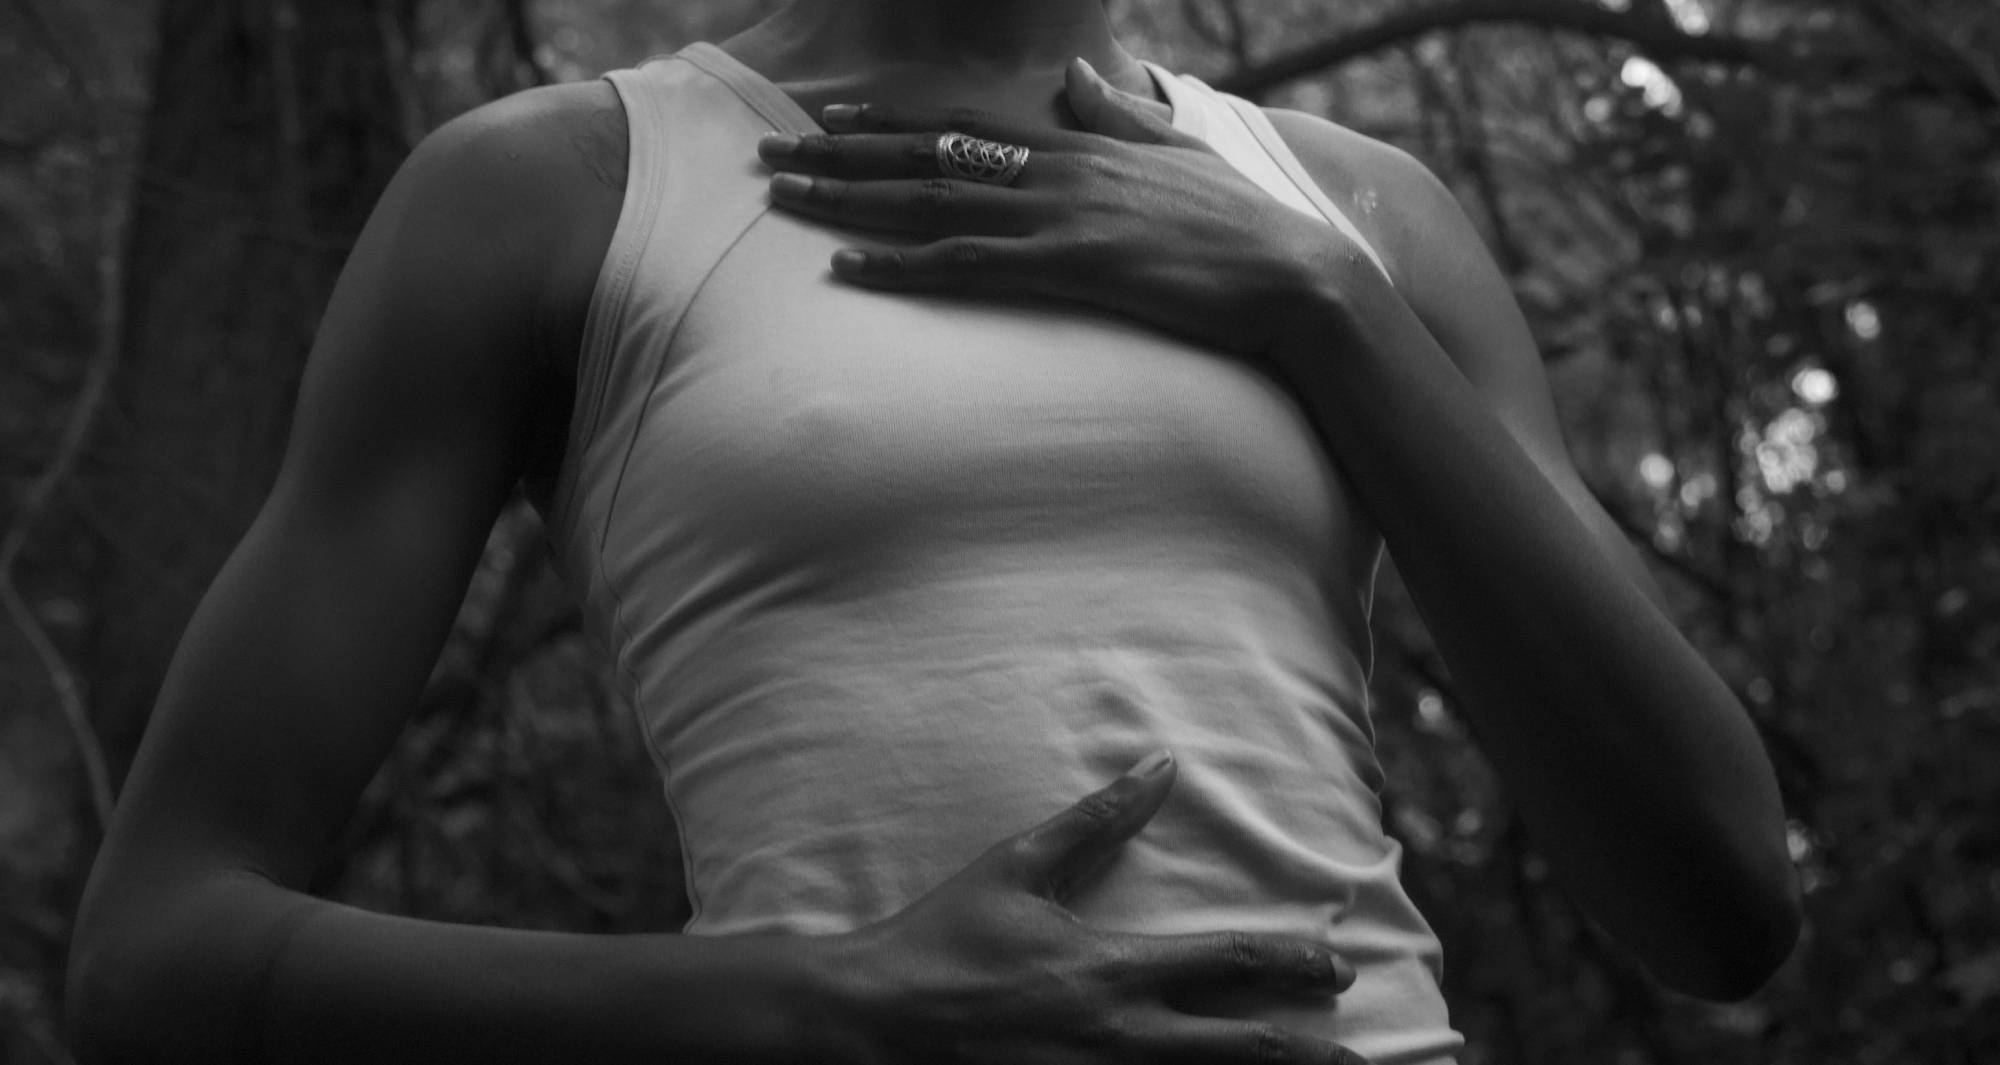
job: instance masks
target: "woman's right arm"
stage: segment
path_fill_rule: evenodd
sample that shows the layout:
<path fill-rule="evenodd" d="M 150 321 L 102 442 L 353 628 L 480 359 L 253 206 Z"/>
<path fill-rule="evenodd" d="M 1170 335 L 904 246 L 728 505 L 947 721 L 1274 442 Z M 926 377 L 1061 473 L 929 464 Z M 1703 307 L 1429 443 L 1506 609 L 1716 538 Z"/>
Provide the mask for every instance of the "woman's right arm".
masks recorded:
<path fill-rule="evenodd" d="M 571 241 L 577 196 L 604 195 L 558 130 L 599 86 L 504 101 L 449 124 L 419 147 L 392 182 L 359 239 L 330 302 L 302 381 L 291 438 L 273 494 L 202 600 L 181 642 L 84 896 L 73 946 L 69 997 L 76 1041 L 85 1061 L 625 1061 L 677 1046 L 702 1061 L 785 1059 L 808 993 L 798 944 L 669 936 L 597 937 L 458 926 L 379 915 L 305 896 L 303 887 L 418 699 L 496 515 L 524 466 L 532 397 L 549 386 L 534 350 L 553 252 Z"/>
<path fill-rule="evenodd" d="M 82 1061 L 243 1063 L 778 1062 L 891 1065 L 939 1060 L 1193 1063 L 1354 1062 L 1340 1047 L 1259 1023 L 1191 1017 L 1166 1005 L 1175 993 L 1254 985 L 1280 998 L 1322 999 L 1353 981 L 1353 970 L 1313 941 L 1233 932 L 1150 937 L 1091 929 L 1062 909 L 1062 897 L 1145 825 L 1171 788 L 1172 769 L 1122 780 L 1010 839 L 898 914 L 843 937 L 597 936 L 454 925 L 373 913 L 309 897 L 303 888 L 417 701 L 495 517 L 528 460 L 536 396 L 552 390 L 535 339 L 576 318 L 548 269 L 608 240 L 607 212 L 576 209 L 593 197 L 618 196 L 615 152 L 592 147 L 621 116 L 603 83 L 522 93 L 453 122 L 421 144 L 385 192 L 339 280 L 308 361 L 287 452 L 273 494 L 197 609 L 173 662 L 84 895 L 72 946 L 68 999 L 73 1041 Z"/>

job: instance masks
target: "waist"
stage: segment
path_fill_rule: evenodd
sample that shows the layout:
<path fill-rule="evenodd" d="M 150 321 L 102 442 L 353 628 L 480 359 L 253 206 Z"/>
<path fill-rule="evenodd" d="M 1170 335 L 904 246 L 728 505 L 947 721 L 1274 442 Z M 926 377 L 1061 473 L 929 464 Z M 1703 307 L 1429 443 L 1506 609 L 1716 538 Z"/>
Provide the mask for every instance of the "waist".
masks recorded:
<path fill-rule="evenodd" d="M 793 931 L 834 932 L 893 913 L 1002 837 L 1031 826 L 1102 786 L 1150 750 L 1169 746 L 1180 764 L 1175 791 L 1132 853 L 1166 847 L 1124 874 L 1131 889 L 1176 913 L 1243 901 L 1304 906 L 1330 920 L 1359 880 L 1394 878 L 1376 796 L 1381 785 L 1360 658 L 1321 625 L 1309 634 L 1273 624 L 1278 607 L 1191 588 L 1114 596 L 1013 587 L 1005 603 L 963 588 L 932 588 L 917 598 L 787 601 L 777 596 L 669 635 L 635 627 L 622 661 L 635 710 L 662 767 L 680 825 L 698 915 L 703 897 L 726 898 L 765 919 L 822 921 Z M 1113 909 L 1152 910 L 1130 898 Z"/>
<path fill-rule="evenodd" d="M 686 624 L 632 624 L 621 656 L 636 711 L 655 749 L 682 837 L 694 934 L 837 934 L 893 915 L 1006 837 L 1047 819 L 1162 745 L 1174 749 L 1180 769 L 1169 800 L 1098 881 L 1070 901 L 1079 918 L 1108 928 L 1158 934 L 1242 928 L 1317 937 L 1349 955 L 1368 982 L 1330 1014 L 1252 1001 L 1207 1004 L 1363 1041 L 1420 1036 L 1421 1056 L 1383 1059 L 1433 1063 L 1455 1046 L 1436 987 L 1437 942 L 1398 884 L 1399 851 L 1383 832 L 1362 652 L 1315 592 L 1237 571 L 1188 567 L 1161 574 L 1130 564 L 1081 572 L 932 573 L 927 580 L 887 586 L 824 574 L 709 588 L 700 607 L 683 603 Z"/>
<path fill-rule="evenodd" d="M 830 684 L 812 693 L 770 691 L 785 707 L 737 702 L 739 728 L 667 752 L 667 789 L 682 828 L 693 913 L 688 935 L 839 934 L 882 920 L 908 906 L 1001 840 L 1036 825 L 1110 780 L 1151 746 L 1172 746 L 1179 764 L 1174 788 L 1158 812 L 1103 871 L 1064 902 L 1082 922 L 1103 929 L 1157 935 L 1241 930 L 1292 935 L 1329 944 L 1357 967 L 1357 983 L 1332 1004 L 1299 1004 L 1266 995 L 1220 993 L 1175 1004 L 1193 1013 L 1270 1021 L 1344 1042 L 1377 1062 L 1443 1063 L 1457 1047 L 1438 987 L 1439 944 L 1399 885 L 1399 849 L 1380 829 L 1380 807 L 1357 766 L 1373 754 L 1352 750 L 1307 706 L 1293 705 L 1249 676 L 1191 684 L 1189 672 L 1171 675 L 1075 668 L 1044 674 L 1032 697 L 1005 671 L 968 675 L 952 694 L 924 688 L 899 701 L 883 691 L 843 709 L 836 698 L 870 694 L 857 687 Z"/>

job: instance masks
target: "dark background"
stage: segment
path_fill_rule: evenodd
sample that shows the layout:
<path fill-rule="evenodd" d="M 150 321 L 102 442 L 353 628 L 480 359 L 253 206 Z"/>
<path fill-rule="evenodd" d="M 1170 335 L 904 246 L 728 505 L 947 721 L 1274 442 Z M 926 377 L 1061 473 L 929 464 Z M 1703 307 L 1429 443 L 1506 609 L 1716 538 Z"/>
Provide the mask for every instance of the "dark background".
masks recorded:
<path fill-rule="evenodd" d="M 1316 112 L 1411 150 L 1451 182 L 1508 272 L 1542 342 L 1576 462 L 1667 583 L 1683 627 L 1750 707 L 1780 772 L 1809 915 L 1803 943 L 1769 989 L 1741 1005 L 1704 1005 L 1661 992 L 1553 886 L 1458 717 L 1451 684 L 1390 572 L 1384 572 L 1375 693 L 1391 830 L 1408 846 L 1407 882 L 1445 941 L 1448 991 L 1471 1065 L 1510 1063 L 1967 1063 L 2000 1060 L 2000 393 L 2000 4 L 1986 0 L 1122 0 L 1113 6 L 1128 48 L 1263 103 Z M 541 81 L 578 79 L 747 24 L 769 6 L 752 0 L 0 0 L 0 1052 L 0 1062 L 56 1062 L 68 923 L 109 804 L 188 612 L 268 489 L 314 323 L 351 240 L 389 174 L 425 131 L 476 103 Z M 366 905 L 455 920 L 608 931 L 669 927 L 664 805 L 631 721 L 607 701 L 598 661 L 548 570 L 536 520 L 518 506 L 500 524 L 406 740 L 372 785 L 317 890 Z"/>

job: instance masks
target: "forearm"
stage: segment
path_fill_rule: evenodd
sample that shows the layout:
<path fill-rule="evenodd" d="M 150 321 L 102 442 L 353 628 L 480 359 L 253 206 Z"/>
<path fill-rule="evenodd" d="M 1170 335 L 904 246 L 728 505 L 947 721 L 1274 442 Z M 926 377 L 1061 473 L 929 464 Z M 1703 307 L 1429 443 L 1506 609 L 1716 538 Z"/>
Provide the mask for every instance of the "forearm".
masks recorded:
<path fill-rule="evenodd" d="M 199 887 L 172 891 L 157 911 L 130 915 L 96 937 L 117 944 L 86 966 L 72 1004 L 79 1051 L 84 1061 L 472 1063 L 760 1062 L 825 1061 L 824 1048 L 809 1045 L 824 975 L 811 937 L 700 937 L 673 935 L 581 935 L 454 925 L 371 913 L 290 892 L 258 877 L 212 877 Z"/>
<path fill-rule="evenodd" d="M 1364 265 L 1337 278 L 1341 294 L 1325 296 L 1313 329 L 1290 337 L 1271 354 L 1377 523 L 1453 675 L 1469 718 L 1541 848 L 1585 907 L 1674 985 L 1709 994 L 1733 994 L 1745 971 L 1764 971 L 1788 946 L 1795 895 L 1774 774 L 1752 726 L 1735 698 L 1623 566 L 1596 539 L 1401 298 Z"/>

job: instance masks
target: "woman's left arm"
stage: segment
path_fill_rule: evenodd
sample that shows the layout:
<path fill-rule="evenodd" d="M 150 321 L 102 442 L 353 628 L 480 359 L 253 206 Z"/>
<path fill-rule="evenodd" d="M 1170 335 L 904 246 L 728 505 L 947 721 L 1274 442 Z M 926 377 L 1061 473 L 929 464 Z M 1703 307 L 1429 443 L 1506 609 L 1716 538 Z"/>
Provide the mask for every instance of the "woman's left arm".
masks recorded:
<path fill-rule="evenodd" d="M 1420 162 L 1378 144 L 1378 186 L 1401 199 L 1390 257 L 1396 285 L 1348 245 L 1330 243 L 1307 311 L 1267 355 L 1309 411 L 1376 521 L 1451 672 L 1469 719 L 1542 852 L 1586 910 L 1639 953 L 1664 983 L 1702 997 L 1734 999 L 1756 990 L 1789 954 L 1800 926 L 1800 903 L 1773 769 L 1749 718 L 1729 689 L 1676 629 L 1639 557 L 1578 476 L 1567 455 L 1534 341 L 1506 282 L 1453 196 Z M 1298 115 L 1283 130 L 1307 163 L 1347 133 Z"/>
<path fill-rule="evenodd" d="M 1736 999 L 1756 990 L 1792 950 L 1801 912 L 1774 773 L 1750 720 L 1731 692 L 1674 627 L 1639 559 L 1579 480 L 1566 455 L 1533 341 L 1503 279 L 1452 196 L 1418 163 L 1399 153 L 1376 157 L 1399 167 L 1380 182 L 1411 238 L 1397 242 L 1393 286 L 1349 239 L 1278 204 L 1208 149 L 1078 64 L 1070 71 L 1069 101 L 1088 133 L 1039 133 L 967 112 L 926 116 L 873 107 L 845 117 L 833 135 L 766 142 L 764 160 L 794 176 L 773 179 L 776 204 L 836 223 L 929 236 L 930 243 L 835 256 L 836 274 L 853 283 L 893 290 L 1033 294 L 1089 302 L 1261 364 L 1291 388 L 1378 525 L 1451 671 L 1479 740 L 1552 867 L 1588 913 L 1635 950 L 1665 984 L 1707 998 Z M 945 127 L 1034 147 L 1016 188 L 941 179 L 925 148 Z M 1336 126 L 1285 120 L 1303 157 L 1326 153 Z"/>

